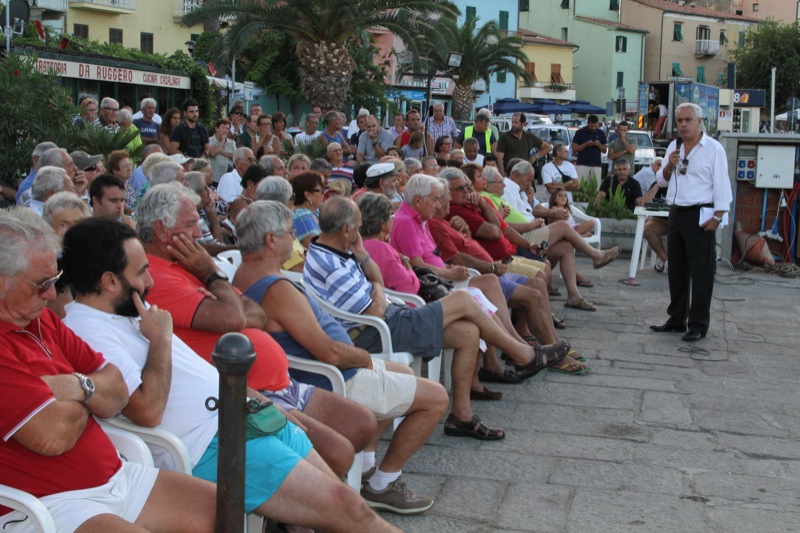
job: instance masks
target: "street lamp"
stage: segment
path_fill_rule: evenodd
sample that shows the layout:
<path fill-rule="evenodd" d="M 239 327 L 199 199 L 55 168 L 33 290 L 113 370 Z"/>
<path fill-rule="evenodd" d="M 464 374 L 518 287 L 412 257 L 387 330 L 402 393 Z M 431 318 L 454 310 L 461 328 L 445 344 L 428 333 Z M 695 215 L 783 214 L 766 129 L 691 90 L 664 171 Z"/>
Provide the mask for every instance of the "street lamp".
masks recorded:
<path fill-rule="evenodd" d="M 425 75 L 427 82 L 427 100 L 428 112 L 425 117 L 425 123 L 427 128 L 427 120 L 432 110 L 432 83 L 436 73 L 435 69 L 430 69 Z M 448 53 L 447 64 L 448 69 L 444 75 L 450 77 L 454 77 L 447 74 L 450 70 L 455 69 L 460 67 L 463 59 L 463 53 L 452 51 Z M 413 63 L 414 59 L 414 53 L 409 50 L 405 50 L 396 54 L 397 60 L 399 65 L 409 65 Z M 416 77 L 422 76 L 418 73 L 413 72 L 409 74 Z"/>

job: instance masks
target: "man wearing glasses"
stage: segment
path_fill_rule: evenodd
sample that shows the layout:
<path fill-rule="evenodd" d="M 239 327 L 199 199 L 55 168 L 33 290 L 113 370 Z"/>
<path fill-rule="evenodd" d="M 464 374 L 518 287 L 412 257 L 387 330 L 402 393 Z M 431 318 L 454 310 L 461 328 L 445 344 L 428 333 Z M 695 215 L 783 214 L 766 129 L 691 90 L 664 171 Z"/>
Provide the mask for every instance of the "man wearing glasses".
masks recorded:
<path fill-rule="evenodd" d="M 662 325 L 652 325 L 651 329 L 658 332 L 685 332 L 682 341 L 693 342 L 706 337 L 710 321 L 710 308 L 715 272 L 715 234 L 730 206 L 732 194 L 728 173 L 727 157 L 722 146 L 703 131 L 702 109 L 694 103 L 684 103 L 675 108 L 679 138 L 671 142 L 667 150 L 669 155 L 666 163 L 657 173 L 657 185 L 667 188 L 666 200 L 671 206 L 669 218 L 668 245 L 670 304 L 667 310 L 670 318 Z"/>
<path fill-rule="evenodd" d="M 120 107 L 118 102 L 112 98 L 107 97 L 102 99 L 99 119 L 101 127 L 113 133 L 116 133 L 121 129 L 117 121 Z"/>

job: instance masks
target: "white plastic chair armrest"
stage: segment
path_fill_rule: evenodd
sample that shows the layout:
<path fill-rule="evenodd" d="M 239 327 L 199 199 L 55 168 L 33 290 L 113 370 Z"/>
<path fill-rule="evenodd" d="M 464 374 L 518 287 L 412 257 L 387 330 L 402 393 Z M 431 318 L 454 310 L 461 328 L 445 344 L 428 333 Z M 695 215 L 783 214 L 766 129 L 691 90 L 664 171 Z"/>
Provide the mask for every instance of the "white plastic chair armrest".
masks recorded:
<path fill-rule="evenodd" d="M 115 429 L 127 431 L 135 435 L 148 444 L 162 448 L 166 450 L 172 458 L 176 466 L 175 470 L 184 473 L 191 475 L 192 467 L 188 450 L 183 442 L 174 434 L 165 430 L 157 428 L 150 428 L 137 425 L 128 420 L 121 417 L 116 417 L 111 419 L 102 420 L 101 424 L 106 431 Z"/>
<path fill-rule="evenodd" d="M 318 361 L 299 357 L 287 354 L 287 358 L 290 368 L 318 374 L 325 377 L 331 382 L 333 392 L 339 396 L 346 397 L 346 391 L 344 378 L 340 370 L 333 365 Z"/>
<path fill-rule="evenodd" d="M 27 515 L 32 521 L 33 525 L 38 533 L 56 533 L 56 528 L 51 515 L 46 507 L 37 498 L 30 494 L 21 490 L 8 486 L 0 484 L 0 505 L 19 511 Z"/>
<path fill-rule="evenodd" d="M 217 258 L 228 262 L 233 265 L 233 267 L 238 269 L 242 262 L 242 253 L 238 250 L 227 250 L 217 254 Z"/>
<path fill-rule="evenodd" d="M 154 467 L 152 454 L 143 439 L 133 432 L 101 423 L 103 429 L 123 459 L 149 467 Z"/>

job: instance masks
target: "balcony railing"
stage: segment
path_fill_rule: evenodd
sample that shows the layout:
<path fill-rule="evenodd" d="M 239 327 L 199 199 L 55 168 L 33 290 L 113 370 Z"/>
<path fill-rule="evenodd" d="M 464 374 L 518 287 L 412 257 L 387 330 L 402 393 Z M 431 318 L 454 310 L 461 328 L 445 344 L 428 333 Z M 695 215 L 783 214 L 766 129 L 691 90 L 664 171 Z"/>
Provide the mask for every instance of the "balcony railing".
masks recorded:
<path fill-rule="evenodd" d="M 30 7 L 35 9 L 38 8 L 47 11 L 67 12 L 67 0 L 27 0 Z"/>
<path fill-rule="evenodd" d="M 181 17 L 186 14 L 202 6 L 203 4 L 203 0 L 174 0 L 174 17 Z"/>
<path fill-rule="evenodd" d="M 74 8 L 105 12 L 110 13 L 130 13 L 136 10 L 136 0 L 69 0 L 70 6 Z"/>
<path fill-rule="evenodd" d="M 534 88 L 543 89 L 550 92 L 558 92 L 564 90 L 576 89 L 575 84 L 565 83 L 543 82 L 534 82 L 529 85 L 524 85 L 524 87 L 529 87 Z"/>
<path fill-rule="evenodd" d="M 695 55 L 700 56 L 715 56 L 719 54 L 719 42 L 715 40 L 695 40 Z"/>

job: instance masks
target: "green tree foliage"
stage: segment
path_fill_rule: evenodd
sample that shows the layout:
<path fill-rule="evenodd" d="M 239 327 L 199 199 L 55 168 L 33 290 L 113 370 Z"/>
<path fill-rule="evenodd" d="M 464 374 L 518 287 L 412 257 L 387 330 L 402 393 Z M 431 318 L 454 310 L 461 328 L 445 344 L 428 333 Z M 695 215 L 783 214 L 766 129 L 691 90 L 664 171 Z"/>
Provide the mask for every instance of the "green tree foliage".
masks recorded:
<path fill-rule="evenodd" d="M 303 94 L 300 88 L 299 64 L 295 51 L 298 43 L 291 35 L 285 32 L 276 30 L 263 33 L 255 37 L 248 43 L 237 57 L 237 79 L 241 71 L 242 78 L 253 82 L 264 90 L 267 95 L 274 97 L 283 97 L 288 101 L 292 109 L 292 114 L 297 117 L 297 105 L 303 101 Z"/>
<path fill-rule="evenodd" d="M 418 54 L 417 44 L 424 34 L 434 32 L 439 16 L 458 16 L 458 8 L 449 0 L 206 0 L 201 7 L 185 15 L 182 22 L 188 26 L 212 20 L 234 20 L 226 35 L 226 44 L 231 55 L 236 55 L 256 36 L 266 30 L 282 30 L 294 37 L 297 43 L 296 54 L 299 61 L 300 87 L 310 105 L 319 105 L 324 109 L 341 109 L 348 93 L 356 66 L 352 45 L 365 43 L 368 30 L 381 27 L 395 34 L 413 51 Z"/>
<path fill-rule="evenodd" d="M 371 44 L 365 47 L 358 44 L 352 44 L 353 50 L 352 55 L 354 59 L 355 67 L 353 78 L 347 94 L 347 101 L 354 109 L 366 108 L 375 113 L 380 109 L 385 108 L 387 104 L 386 89 L 386 72 L 390 66 L 388 58 L 377 66 L 373 59 L 379 53 L 379 49 Z"/>
<path fill-rule="evenodd" d="M 737 72 L 737 86 L 770 90 L 771 68 L 777 66 L 776 83 L 776 105 L 780 111 L 785 110 L 785 103 L 790 96 L 800 97 L 800 24 L 796 22 L 791 24 L 783 24 L 769 19 L 747 33 L 744 46 L 735 50 L 731 53 L 736 64 Z"/>
<path fill-rule="evenodd" d="M 471 114 L 473 101 L 472 85 L 482 79 L 489 89 L 491 74 L 507 73 L 514 77 L 530 82 L 530 77 L 523 66 L 528 59 L 522 48 L 524 43 L 521 37 L 510 35 L 500 28 L 496 21 L 489 21 L 479 27 L 477 17 L 468 18 L 459 26 L 456 18 L 444 17 L 438 21 L 438 31 L 425 36 L 425 48 L 429 52 L 420 58 L 419 64 L 414 67 L 443 72 L 447 71 L 453 76 L 456 86 L 453 93 L 453 118 L 457 120 L 468 120 Z M 460 52 L 463 56 L 460 67 L 451 70 L 447 64 L 449 52 Z"/>
<path fill-rule="evenodd" d="M 31 163 L 31 155 L 36 144 L 46 141 L 55 142 L 58 146 L 73 146 L 76 132 L 71 120 L 77 113 L 77 109 L 71 104 L 66 90 L 59 85 L 57 77 L 42 73 L 34 68 L 35 58 L 11 54 L 0 61 L 0 144 L 0 178 L 14 185 L 26 175 Z"/>

